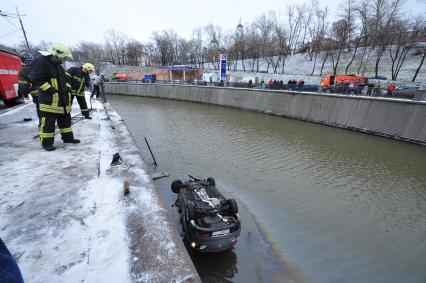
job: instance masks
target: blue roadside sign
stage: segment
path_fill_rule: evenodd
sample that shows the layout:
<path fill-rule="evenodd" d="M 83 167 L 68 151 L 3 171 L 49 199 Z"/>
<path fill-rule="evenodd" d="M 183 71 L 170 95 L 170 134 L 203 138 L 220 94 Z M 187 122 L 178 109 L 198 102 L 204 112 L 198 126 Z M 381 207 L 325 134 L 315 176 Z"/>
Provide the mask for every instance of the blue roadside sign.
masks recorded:
<path fill-rule="evenodd" d="M 224 81 L 226 80 L 226 76 L 227 60 L 227 55 L 225 54 L 220 54 L 220 79 Z"/>

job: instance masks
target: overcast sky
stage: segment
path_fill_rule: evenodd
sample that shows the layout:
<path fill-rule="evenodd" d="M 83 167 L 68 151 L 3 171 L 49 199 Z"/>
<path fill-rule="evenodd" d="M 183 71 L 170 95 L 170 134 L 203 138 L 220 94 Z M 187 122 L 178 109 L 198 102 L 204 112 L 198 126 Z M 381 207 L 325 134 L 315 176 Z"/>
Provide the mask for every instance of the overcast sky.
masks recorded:
<path fill-rule="evenodd" d="M 187 0 L 164 0 L 160 1 L 148 0 L 106 0 L 102 1 L 90 0 L 55 1 L 49 0 L 0 0 L 0 10 L 11 13 L 16 13 L 15 7 L 18 7 L 20 13 L 24 15 L 23 21 L 27 34 L 28 40 L 33 43 L 38 43 L 42 40 L 63 43 L 70 46 L 75 46 L 79 41 L 103 42 L 105 31 L 112 29 L 125 32 L 128 36 L 143 42 L 149 41 L 153 31 L 159 31 L 173 29 L 180 37 L 189 38 L 193 29 L 199 26 L 204 26 L 210 23 L 221 26 L 224 31 L 231 30 L 233 31 L 241 18 L 243 24 L 252 21 L 263 13 L 273 10 L 283 14 L 287 5 L 292 4 L 311 3 L 307 0 L 217 0 L 213 1 Z M 16 18 L 7 18 L 0 16 L 0 43 L 12 46 L 23 40 L 22 32 L 18 30 L 19 22 Z M 406 13 L 412 15 L 426 14 L 426 0 L 409 0 Z M 320 6 L 329 5 L 332 14 L 336 13 L 336 1 L 319 0 Z M 340 3 L 344 0 L 336 0 Z"/>

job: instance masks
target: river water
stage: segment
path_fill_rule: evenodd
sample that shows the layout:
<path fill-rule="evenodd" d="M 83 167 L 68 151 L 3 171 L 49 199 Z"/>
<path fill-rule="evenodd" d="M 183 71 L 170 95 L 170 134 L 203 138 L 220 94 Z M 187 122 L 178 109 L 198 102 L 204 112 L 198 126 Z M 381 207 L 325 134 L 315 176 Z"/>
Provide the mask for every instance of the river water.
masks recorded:
<path fill-rule="evenodd" d="M 172 176 L 156 182 L 167 204 L 171 204 L 176 196 L 168 189 L 173 179 L 185 179 L 188 174 L 200 177 L 213 176 L 223 189 L 237 198 L 240 207 L 244 207 L 243 232 L 235 250 L 221 258 L 193 256 L 193 260 L 204 281 L 209 282 L 409 282 L 426 282 L 426 147 L 316 124 L 257 113 L 209 105 L 160 99 L 123 96 L 110 96 L 110 100 L 113 107 L 123 118 L 148 163 L 151 159 L 143 138 L 147 137 L 161 168 Z M 250 243 L 250 234 L 255 240 Z M 232 270 L 225 266 L 232 265 Z"/>

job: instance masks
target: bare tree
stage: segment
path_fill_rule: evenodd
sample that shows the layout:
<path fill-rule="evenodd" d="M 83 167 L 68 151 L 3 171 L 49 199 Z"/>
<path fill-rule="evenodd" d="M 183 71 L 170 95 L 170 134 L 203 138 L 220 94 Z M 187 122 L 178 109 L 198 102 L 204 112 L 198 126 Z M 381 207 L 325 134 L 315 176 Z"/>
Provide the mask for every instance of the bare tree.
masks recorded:
<path fill-rule="evenodd" d="M 203 28 L 199 27 L 193 30 L 191 40 L 190 39 L 191 45 L 191 52 L 190 50 L 191 55 L 190 55 L 195 64 L 198 65 L 198 68 L 203 68 L 204 62 L 203 42 L 202 33 L 202 29 Z"/>
<path fill-rule="evenodd" d="M 255 23 L 251 23 L 249 27 L 248 26 L 246 34 L 247 42 L 247 57 L 252 59 L 251 60 L 251 71 L 254 72 L 255 68 L 255 64 L 257 61 L 257 64 L 256 71 L 259 72 L 259 60 L 261 47 L 262 43 L 261 38 L 257 32 L 257 28 Z"/>
<path fill-rule="evenodd" d="M 325 38 L 326 31 L 328 28 L 327 15 L 328 17 L 328 10 L 326 7 L 323 11 L 316 2 L 313 2 L 314 12 L 313 20 L 310 23 L 309 32 L 311 40 L 310 45 L 309 43 L 308 53 L 310 57 L 310 60 L 314 59 L 313 67 L 311 73 L 312 76 L 315 70 L 318 56 L 322 50 L 323 42 Z"/>
<path fill-rule="evenodd" d="M 144 47 L 143 53 L 145 61 L 145 66 L 159 65 L 160 63 L 158 59 L 160 56 L 157 49 L 152 42 L 147 44 L 145 44 Z"/>
<path fill-rule="evenodd" d="M 419 72 L 422 67 L 426 57 L 426 45 L 421 42 L 423 38 L 423 41 L 426 37 L 426 23 L 423 17 L 419 17 L 418 19 L 417 17 L 414 27 L 415 32 L 416 30 L 417 37 L 416 46 L 419 54 L 422 58 L 420 61 L 418 68 L 417 68 L 413 77 L 412 82 L 416 82 L 415 81 Z"/>
<path fill-rule="evenodd" d="M 20 52 L 25 51 L 29 51 L 32 55 L 36 56 L 39 50 L 47 50 L 45 49 L 40 48 L 40 43 L 39 45 L 35 45 L 30 42 L 29 43 L 29 49 L 26 42 L 27 41 L 21 41 L 16 47 L 16 49 Z"/>
<path fill-rule="evenodd" d="M 144 48 L 143 44 L 136 40 L 132 39 L 127 42 L 126 49 L 127 64 L 133 66 L 140 66 Z"/>
<path fill-rule="evenodd" d="M 100 69 L 104 62 L 108 60 L 107 56 L 104 51 L 103 46 L 100 44 L 90 42 L 80 41 L 82 42 L 78 43 L 76 47 L 72 49 L 73 53 L 74 60 L 81 62 L 88 62 L 92 63 L 95 67 L 97 71 L 100 70 Z"/>
<path fill-rule="evenodd" d="M 112 30 L 108 30 L 105 34 L 105 41 L 108 52 L 109 53 L 111 57 L 111 61 L 115 64 L 116 63 L 120 65 L 124 64 L 125 51 L 127 36 L 124 32 L 118 31 L 111 29 Z"/>
<path fill-rule="evenodd" d="M 320 48 L 323 50 L 322 55 L 322 62 L 320 72 L 320 76 L 322 76 L 324 67 L 326 62 L 331 56 L 332 55 L 330 55 L 335 45 L 335 43 L 330 39 L 324 38 L 324 39 L 321 43 L 322 47 Z"/>
<path fill-rule="evenodd" d="M 218 56 L 223 45 L 222 30 L 222 29 L 219 25 L 214 26 L 213 24 L 208 24 L 208 25 L 204 27 L 204 32 L 205 31 L 208 37 L 207 38 L 205 53 L 205 56 L 208 62 L 212 65 L 214 69 L 219 69 L 219 63 Z"/>
<path fill-rule="evenodd" d="M 154 31 L 152 35 L 153 45 L 156 51 L 157 58 L 154 57 L 154 62 L 163 66 L 170 65 L 174 63 L 176 58 L 177 52 L 177 46 L 178 38 L 176 33 L 172 30 L 167 31 L 163 30 L 161 33 Z"/>
<path fill-rule="evenodd" d="M 287 7 L 288 30 L 287 43 L 288 44 L 290 48 L 292 53 L 295 54 L 298 48 L 298 42 L 302 29 L 304 14 L 304 12 L 305 6 L 297 6 L 291 5 Z"/>
<path fill-rule="evenodd" d="M 347 65 L 345 70 L 345 74 L 347 74 L 350 67 L 355 60 L 358 51 L 361 46 L 362 42 L 366 43 L 366 41 L 369 37 L 369 27 L 367 18 L 367 14 L 368 8 L 365 1 L 360 3 L 354 7 L 354 11 L 358 19 L 357 32 L 353 32 L 356 38 L 353 42 L 354 46 L 354 50 L 351 58 Z M 364 44 L 363 57 L 362 55 L 361 61 L 364 57 L 365 53 L 366 44 Z"/>
<path fill-rule="evenodd" d="M 274 24 L 276 19 L 273 13 L 264 14 L 258 18 L 255 22 L 256 28 L 260 38 L 261 42 L 260 56 L 264 58 L 267 63 L 267 67 L 266 72 L 269 72 L 270 65 L 275 63 L 274 57 L 277 52 L 276 46 L 273 41 L 273 30 Z"/>
<path fill-rule="evenodd" d="M 364 74 L 368 63 L 370 59 L 371 55 L 373 49 L 372 44 L 374 34 L 373 21 L 369 13 L 370 7 L 370 0 L 364 0 L 360 2 L 356 10 L 358 16 L 360 20 L 363 31 L 363 35 L 360 36 L 362 51 L 358 59 L 358 63 L 357 74 Z"/>
<path fill-rule="evenodd" d="M 236 71 L 238 66 L 238 60 L 240 60 L 244 72 L 245 70 L 245 66 L 244 61 L 246 57 L 247 49 L 247 39 L 248 39 L 246 35 L 247 31 L 246 31 L 241 34 L 234 34 L 233 38 L 234 42 L 234 46 L 233 49 L 235 53 L 234 71 Z"/>
<path fill-rule="evenodd" d="M 288 33 L 283 24 L 276 22 L 274 29 L 276 38 L 277 48 L 280 55 L 277 65 L 280 60 L 282 60 L 282 64 L 281 73 L 284 74 L 285 67 L 285 63 L 287 58 L 290 54 L 291 53 L 291 49 L 289 45 L 288 44 L 288 39 L 287 35 Z M 275 69 L 273 73 L 276 73 Z"/>
<path fill-rule="evenodd" d="M 411 28 L 414 26 L 407 21 L 409 20 L 398 20 L 393 23 L 392 28 L 391 26 L 392 31 L 390 35 L 389 54 L 391 59 L 392 65 L 391 70 L 392 80 L 396 80 L 404 62 L 405 62 L 406 57 L 413 47 L 417 39 L 417 31 Z"/>
<path fill-rule="evenodd" d="M 391 31 L 392 22 L 393 22 L 399 17 L 399 13 L 402 0 L 373 0 L 370 8 L 373 13 L 371 16 L 371 20 L 370 23 L 372 24 L 373 40 L 372 44 L 376 48 L 375 71 L 375 76 L 377 76 L 380 62 L 383 55 L 389 43 L 389 36 L 388 36 Z"/>
<path fill-rule="evenodd" d="M 334 51 L 330 53 L 332 59 L 333 65 L 333 74 L 337 74 L 337 70 L 341 57 L 342 53 L 346 48 L 350 47 L 350 40 L 353 29 L 354 16 L 353 13 L 353 0 L 347 0 L 341 7 L 341 13 L 337 21 L 332 24 L 333 37 L 335 41 Z"/>

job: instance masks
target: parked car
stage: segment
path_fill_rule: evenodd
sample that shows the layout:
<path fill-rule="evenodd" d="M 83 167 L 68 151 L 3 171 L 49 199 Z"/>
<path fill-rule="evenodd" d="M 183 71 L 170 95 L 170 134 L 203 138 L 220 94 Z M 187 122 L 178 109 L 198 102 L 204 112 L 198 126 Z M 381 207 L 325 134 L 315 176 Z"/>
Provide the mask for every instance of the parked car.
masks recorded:
<path fill-rule="evenodd" d="M 378 75 L 379 76 L 373 76 L 368 78 L 368 79 L 383 80 L 387 80 L 387 77 Z"/>
<path fill-rule="evenodd" d="M 178 195 L 174 205 L 177 208 L 180 215 L 180 224 L 182 225 L 183 237 L 185 244 L 191 248 L 200 252 L 219 252 L 230 249 L 237 243 L 241 229 L 241 224 L 238 212 L 238 207 L 234 198 L 227 199 L 216 189 L 215 180 L 211 177 L 204 179 L 198 179 L 190 176 L 190 180 L 185 182 L 178 180 L 172 181 L 171 190 Z"/>

